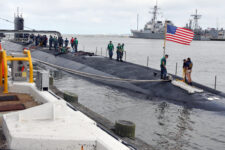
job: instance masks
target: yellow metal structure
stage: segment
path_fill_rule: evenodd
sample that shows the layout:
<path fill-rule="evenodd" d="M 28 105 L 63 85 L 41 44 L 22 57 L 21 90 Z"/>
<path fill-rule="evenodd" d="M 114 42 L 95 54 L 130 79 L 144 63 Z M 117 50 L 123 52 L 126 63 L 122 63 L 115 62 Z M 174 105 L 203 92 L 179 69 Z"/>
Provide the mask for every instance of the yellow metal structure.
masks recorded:
<path fill-rule="evenodd" d="M 8 71 L 7 62 L 10 61 L 28 61 L 29 63 L 29 67 L 30 77 L 29 82 L 32 83 L 33 83 L 33 66 L 32 61 L 31 54 L 29 50 L 25 50 L 22 52 L 28 56 L 26 57 L 17 57 L 7 56 L 6 51 L 4 50 L 2 51 L 0 51 L 0 63 L 2 63 L 5 65 L 0 64 L 0 86 L 2 86 L 3 84 L 2 67 L 4 67 L 4 93 L 8 93 Z"/>

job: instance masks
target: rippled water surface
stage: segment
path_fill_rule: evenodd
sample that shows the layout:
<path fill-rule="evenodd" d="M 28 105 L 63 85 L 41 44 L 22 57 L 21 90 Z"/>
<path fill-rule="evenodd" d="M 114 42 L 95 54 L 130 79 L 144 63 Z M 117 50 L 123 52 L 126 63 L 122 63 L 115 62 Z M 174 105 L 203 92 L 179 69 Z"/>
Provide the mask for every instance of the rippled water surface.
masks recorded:
<path fill-rule="evenodd" d="M 140 98 L 121 92 L 118 90 L 107 86 L 95 84 L 78 78 L 65 75 L 62 79 L 55 81 L 55 85 L 62 90 L 77 93 L 79 97 L 79 102 L 91 109 L 107 118 L 113 122 L 116 120 L 123 119 L 133 121 L 136 125 L 136 136 L 150 144 L 156 149 L 161 150 L 221 150 L 225 149 L 225 120 L 224 118 L 225 112 L 213 112 L 195 109 L 188 109 L 181 105 L 175 105 L 165 100 L 155 99 L 151 100 L 144 98 Z"/>

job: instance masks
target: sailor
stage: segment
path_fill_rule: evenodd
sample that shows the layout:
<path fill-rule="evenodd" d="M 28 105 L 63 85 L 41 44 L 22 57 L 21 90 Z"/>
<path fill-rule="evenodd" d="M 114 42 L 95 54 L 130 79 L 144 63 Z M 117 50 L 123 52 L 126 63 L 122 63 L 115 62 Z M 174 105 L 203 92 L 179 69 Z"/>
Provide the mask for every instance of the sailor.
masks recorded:
<path fill-rule="evenodd" d="M 61 47 L 60 42 L 60 38 L 59 36 L 57 40 L 58 44 L 59 49 Z"/>
<path fill-rule="evenodd" d="M 187 67 L 186 74 L 187 76 L 189 86 L 190 85 L 192 85 L 192 81 L 191 76 L 193 64 L 190 58 L 187 58 L 187 63 L 186 61 Z"/>
<path fill-rule="evenodd" d="M 183 61 L 183 82 L 187 82 L 186 69 L 187 71 L 187 60 L 185 58 Z"/>
<path fill-rule="evenodd" d="M 62 54 L 67 53 L 68 49 L 68 47 L 61 47 L 60 50 L 60 54 Z"/>
<path fill-rule="evenodd" d="M 54 44 L 55 52 L 58 48 L 58 41 L 57 37 L 54 37 Z"/>
<path fill-rule="evenodd" d="M 33 44 L 34 41 L 34 37 L 35 38 L 33 33 L 32 35 L 31 33 L 30 38 Z"/>
<path fill-rule="evenodd" d="M 42 36 L 40 36 L 39 41 L 39 46 L 41 46 L 42 48 L 43 44 L 43 40 Z"/>
<path fill-rule="evenodd" d="M 76 37 L 74 40 L 74 49 L 76 53 L 78 49 L 78 41 Z"/>
<path fill-rule="evenodd" d="M 49 50 L 51 50 L 53 42 L 53 38 L 50 34 L 49 43 Z"/>
<path fill-rule="evenodd" d="M 117 61 L 121 60 L 120 59 L 120 57 L 121 51 L 120 53 L 121 49 L 121 46 L 119 42 L 117 48 L 117 49 L 116 53 L 117 51 Z"/>
<path fill-rule="evenodd" d="M 40 43 L 40 37 L 39 33 L 37 37 L 36 35 L 35 44 L 37 47 Z"/>
<path fill-rule="evenodd" d="M 70 41 L 71 45 L 72 50 L 74 46 L 74 38 L 72 37 Z"/>
<path fill-rule="evenodd" d="M 48 37 L 46 35 L 43 37 L 45 37 L 44 41 L 45 39 L 44 46 L 47 47 Z"/>
<path fill-rule="evenodd" d="M 35 36 L 35 46 L 38 46 L 38 36 Z"/>
<path fill-rule="evenodd" d="M 61 37 L 58 37 L 58 46 L 61 47 L 62 47 L 61 42 Z"/>
<path fill-rule="evenodd" d="M 112 41 L 109 42 L 111 43 L 109 43 L 107 48 L 108 50 L 110 60 L 111 59 L 112 59 L 114 48 L 114 44 L 113 46 Z"/>
<path fill-rule="evenodd" d="M 66 37 L 65 43 L 65 47 L 68 47 L 68 43 L 69 43 L 68 39 Z"/>
<path fill-rule="evenodd" d="M 161 72 L 161 79 L 164 79 L 165 81 L 167 73 L 166 64 L 166 60 L 168 57 L 167 53 L 161 60 L 161 66 L 160 64 Z"/>
<path fill-rule="evenodd" d="M 63 38 L 62 37 L 58 37 L 58 39 L 59 47 L 63 47 Z"/>
<path fill-rule="evenodd" d="M 61 36 L 61 44 L 63 48 L 64 40 Z"/>
<path fill-rule="evenodd" d="M 122 43 L 120 51 L 120 61 L 123 62 L 122 57 L 123 59 L 124 47 L 124 43 Z"/>

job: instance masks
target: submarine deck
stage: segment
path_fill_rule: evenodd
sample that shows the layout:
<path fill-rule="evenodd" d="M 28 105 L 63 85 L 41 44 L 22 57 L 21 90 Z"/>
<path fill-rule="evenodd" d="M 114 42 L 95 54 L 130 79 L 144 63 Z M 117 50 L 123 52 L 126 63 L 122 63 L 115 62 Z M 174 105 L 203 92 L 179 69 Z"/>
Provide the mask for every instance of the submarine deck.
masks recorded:
<path fill-rule="evenodd" d="M 143 80 L 159 80 L 160 76 L 160 71 L 158 70 L 139 65 L 127 62 L 119 62 L 115 60 L 111 60 L 108 58 L 100 56 L 78 56 L 73 53 L 71 53 L 56 55 L 55 50 L 49 50 L 45 48 L 37 48 L 32 51 L 32 57 L 40 59 L 47 62 L 56 59 L 53 61 L 58 61 L 57 58 L 64 58 L 59 60 L 62 62 L 56 62 L 64 67 L 71 69 L 73 64 L 65 64 L 67 63 L 62 61 L 69 60 L 73 62 L 79 63 L 104 73 L 106 73 L 115 77 L 128 79 Z M 173 85 L 169 82 L 142 82 L 140 83 L 130 83 L 122 87 L 131 89 L 130 85 L 135 87 L 133 91 L 139 93 L 143 91 L 142 95 L 144 94 L 151 98 L 162 98 L 170 101 L 174 103 L 185 104 L 187 107 L 204 109 L 208 110 L 217 111 L 225 111 L 225 94 L 221 92 L 212 89 L 194 82 L 193 85 L 204 90 L 204 92 L 202 93 L 189 94 L 188 92 L 178 87 Z M 39 51 L 46 53 L 44 54 L 34 54 Z M 216 101 L 210 99 L 214 98 L 212 97 L 216 97 Z M 180 77 L 174 76 L 172 77 L 180 79 L 178 78 Z M 142 90 L 136 90 L 137 88 Z M 45 58 L 42 57 L 45 56 Z"/>

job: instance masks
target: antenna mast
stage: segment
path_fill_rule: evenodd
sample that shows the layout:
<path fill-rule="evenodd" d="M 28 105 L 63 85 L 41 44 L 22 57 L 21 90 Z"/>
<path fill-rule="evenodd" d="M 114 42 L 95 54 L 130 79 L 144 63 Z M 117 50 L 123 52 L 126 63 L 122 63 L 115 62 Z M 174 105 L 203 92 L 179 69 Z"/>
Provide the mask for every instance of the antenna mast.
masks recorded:
<path fill-rule="evenodd" d="M 16 17 L 19 17 L 19 7 L 17 7 L 17 13 Z"/>
<path fill-rule="evenodd" d="M 200 29 L 200 27 L 198 23 L 198 21 L 202 16 L 203 15 L 198 15 L 198 12 L 196 8 L 196 13 L 192 15 L 190 16 L 192 16 L 194 21 L 194 25 L 193 29 L 196 30 Z"/>
<path fill-rule="evenodd" d="M 157 20 L 158 11 L 159 7 L 158 9 L 158 4 L 157 0 L 156 1 L 156 5 L 154 7 L 152 13 L 151 11 L 148 13 L 153 14 L 153 17 L 151 21 L 152 23 L 153 29 L 155 29 L 156 20 Z"/>
<path fill-rule="evenodd" d="M 137 31 L 139 28 L 139 14 L 137 14 Z"/>

